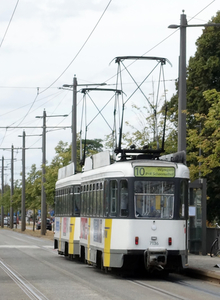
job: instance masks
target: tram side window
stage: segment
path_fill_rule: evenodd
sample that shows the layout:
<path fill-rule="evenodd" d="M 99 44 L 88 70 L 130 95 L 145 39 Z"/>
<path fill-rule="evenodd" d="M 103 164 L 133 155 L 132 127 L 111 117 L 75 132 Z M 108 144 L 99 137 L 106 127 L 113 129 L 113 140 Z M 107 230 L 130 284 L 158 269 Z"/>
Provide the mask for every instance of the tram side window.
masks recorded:
<path fill-rule="evenodd" d="M 103 216 L 103 184 L 101 181 L 100 186 L 100 216 Z"/>
<path fill-rule="evenodd" d="M 90 184 L 89 187 L 89 215 L 91 216 L 93 212 L 93 207 L 92 206 L 93 200 L 92 195 L 93 197 L 92 184 Z"/>
<path fill-rule="evenodd" d="M 93 182 L 93 188 L 92 186 L 93 192 L 93 216 L 96 216 L 96 194 L 95 185 Z"/>
<path fill-rule="evenodd" d="M 128 216 L 128 184 L 127 180 L 121 180 L 120 183 L 120 215 L 124 217 L 127 216 Z"/>
<path fill-rule="evenodd" d="M 188 191 L 187 184 L 187 180 L 181 180 L 180 187 L 180 193 L 179 210 L 179 217 L 181 218 L 185 218 L 185 204 L 187 200 L 187 189 Z"/>
<path fill-rule="evenodd" d="M 112 216 L 116 216 L 117 212 L 118 196 L 118 182 L 115 180 L 111 180 L 110 183 L 110 215 Z"/>
<path fill-rule="evenodd" d="M 104 200 L 103 198 L 104 210 L 104 216 L 107 217 L 108 217 L 109 211 L 109 194 L 108 185 L 108 181 L 105 181 L 104 184 L 104 194 L 103 196 Z"/>
<path fill-rule="evenodd" d="M 74 189 L 74 215 L 77 215 L 77 217 L 80 213 L 80 186 L 75 186 Z"/>
<path fill-rule="evenodd" d="M 58 214 L 58 192 L 56 189 L 55 194 L 55 200 L 54 198 L 55 202 L 54 200 L 55 204 L 55 216 L 59 215 Z"/>
<path fill-rule="evenodd" d="M 86 215 L 89 216 L 89 211 L 90 207 L 89 202 L 89 185 L 87 185 L 86 188 Z"/>
<path fill-rule="evenodd" d="M 61 191 L 59 190 L 58 189 L 57 202 L 57 215 L 60 215 L 61 213 L 60 207 L 61 195 L 60 196 Z"/>
<path fill-rule="evenodd" d="M 85 197 L 84 186 L 82 186 L 81 189 L 81 214 L 84 215 L 84 205 Z"/>

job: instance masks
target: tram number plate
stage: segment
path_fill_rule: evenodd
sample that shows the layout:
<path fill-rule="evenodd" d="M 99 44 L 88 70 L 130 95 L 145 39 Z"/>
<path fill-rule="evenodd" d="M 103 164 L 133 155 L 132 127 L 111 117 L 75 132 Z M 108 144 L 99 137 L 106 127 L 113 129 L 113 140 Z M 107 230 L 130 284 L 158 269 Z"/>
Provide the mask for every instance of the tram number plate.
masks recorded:
<path fill-rule="evenodd" d="M 172 167 L 152 167 L 136 166 L 134 169 L 134 176 L 137 177 L 174 177 L 175 175 L 175 169 Z"/>

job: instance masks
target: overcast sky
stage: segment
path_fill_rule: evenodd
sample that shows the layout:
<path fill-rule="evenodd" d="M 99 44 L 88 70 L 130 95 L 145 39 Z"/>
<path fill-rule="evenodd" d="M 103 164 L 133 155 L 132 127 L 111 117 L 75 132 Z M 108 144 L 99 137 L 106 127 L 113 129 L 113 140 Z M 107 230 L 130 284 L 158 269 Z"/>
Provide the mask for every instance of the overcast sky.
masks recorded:
<path fill-rule="evenodd" d="M 71 126 L 72 92 L 58 88 L 66 84 L 71 84 L 75 74 L 79 84 L 86 84 L 106 82 L 113 89 L 116 81 L 117 66 L 113 59 L 118 56 L 155 56 L 167 58 L 171 62 L 172 67 L 168 64 L 164 67 L 166 83 L 166 96 L 168 101 L 175 91 L 175 80 L 178 76 L 179 36 L 179 30 L 168 29 L 169 24 L 179 24 L 182 11 L 184 9 L 189 24 L 203 24 L 208 22 L 217 12 L 219 8 L 219 1 L 203 0 L 157 0 L 153 1 L 141 0 L 53 0 L 19 0 L 0 1 L 0 92 L 0 156 L 4 156 L 5 164 L 10 166 L 11 151 L 6 148 L 22 148 L 22 137 L 17 137 L 26 131 L 26 147 L 31 149 L 26 151 L 26 171 L 28 173 L 33 162 L 40 168 L 42 157 L 41 149 L 32 149 L 42 147 L 42 140 L 40 136 L 34 136 L 41 134 L 43 121 L 35 116 L 42 116 L 44 108 L 48 116 L 64 114 L 69 114 L 67 118 L 47 118 L 47 126 Z M 60 140 L 71 143 L 71 129 L 51 131 L 48 127 L 46 156 L 49 164 L 55 153 L 54 149 Z M 98 117 L 88 128 L 87 138 L 101 138 L 110 133 L 110 128 L 102 118 Z M 196 49 L 195 42 L 202 33 L 202 28 L 187 28 L 187 60 L 194 54 Z M 147 76 L 153 65 L 143 62 L 134 68 L 138 81 Z M 157 88 L 158 74 L 152 72 L 145 87 L 147 95 L 153 94 Z M 96 96 L 91 93 L 91 97 L 100 109 L 112 96 L 111 92 L 101 96 Z M 15 150 L 15 177 L 18 178 L 22 169 L 21 156 L 21 149 Z M 113 125 L 113 101 L 102 111 L 111 126 Z M 88 97 L 87 118 L 87 125 L 98 112 Z M 80 131 L 82 94 L 78 92 L 77 97 L 79 103 L 77 129 Z M 7 170 L 5 182 L 10 183 L 10 170 Z M 135 117 L 128 119 L 135 123 Z M 126 77 L 125 83 L 129 86 L 129 82 Z M 32 125 L 37 128 L 24 128 Z M 147 102 L 138 104 L 147 106 Z M 130 105 L 135 102 L 130 101 Z M 16 126 L 20 128 L 11 128 Z"/>

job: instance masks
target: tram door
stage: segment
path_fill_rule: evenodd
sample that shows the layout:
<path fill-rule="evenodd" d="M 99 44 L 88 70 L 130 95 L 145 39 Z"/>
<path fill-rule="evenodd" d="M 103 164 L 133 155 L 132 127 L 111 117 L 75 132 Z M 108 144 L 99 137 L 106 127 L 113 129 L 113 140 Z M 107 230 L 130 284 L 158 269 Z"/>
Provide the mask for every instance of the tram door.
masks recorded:
<path fill-rule="evenodd" d="M 206 255 L 206 179 L 199 179 L 189 184 L 189 221 L 188 219 L 189 225 L 188 231 L 189 241 L 188 239 L 189 252 L 195 254 L 199 254 Z"/>

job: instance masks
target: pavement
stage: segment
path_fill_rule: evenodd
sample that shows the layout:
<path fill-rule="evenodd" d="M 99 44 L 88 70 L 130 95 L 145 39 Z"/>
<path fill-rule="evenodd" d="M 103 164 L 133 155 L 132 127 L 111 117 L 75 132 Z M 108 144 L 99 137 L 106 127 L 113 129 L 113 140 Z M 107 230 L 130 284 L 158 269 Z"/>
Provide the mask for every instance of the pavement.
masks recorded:
<path fill-rule="evenodd" d="M 220 284 L 220 258 L 218 257 L 212 257 L 209 255 L 199 255 L 189 254 L 188 260 L 189 262 L 189 267 L 183 272 L 187 275 L 193 277 L 200 278 L 215 282 Z"/>

